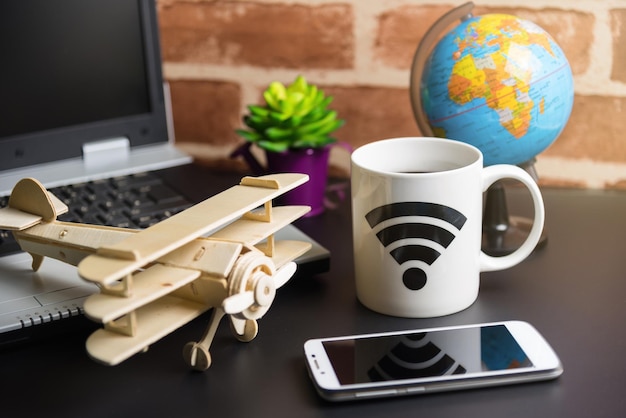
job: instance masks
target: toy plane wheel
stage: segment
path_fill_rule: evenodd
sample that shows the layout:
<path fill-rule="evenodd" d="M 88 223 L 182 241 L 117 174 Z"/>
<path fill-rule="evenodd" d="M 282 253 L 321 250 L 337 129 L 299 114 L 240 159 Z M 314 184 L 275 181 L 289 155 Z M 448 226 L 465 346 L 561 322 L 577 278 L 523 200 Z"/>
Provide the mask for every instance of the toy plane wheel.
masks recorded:
<path fill-rule="evenodd" d="M 192 368 L 199 371 L 203 371 L 207 370 L 210 366 L 212 361 L 211 356 L 207 348 L 200 344 L 195 342 L 189 342 L 184 346 L 183 351 L 183 356 L 187 364 Z"/>
<path fill-rule="evenodd" d="M 257 336 L 258 332 L 258 324 L 256 320 L 251 319 L 243 320 L 236 318 L 231 317 L 230 326 L 231 330 L 237 339 L 242 342 L 250 342 Z"/>

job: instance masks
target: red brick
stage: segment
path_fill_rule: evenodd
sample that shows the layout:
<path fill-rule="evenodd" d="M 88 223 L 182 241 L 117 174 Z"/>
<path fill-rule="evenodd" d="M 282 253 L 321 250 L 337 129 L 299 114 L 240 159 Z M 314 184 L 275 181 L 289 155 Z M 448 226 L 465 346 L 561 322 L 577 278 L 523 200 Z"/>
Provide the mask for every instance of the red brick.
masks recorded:
<path fill-rule="evenodd" d="M 275 4 L 261 4 L 250 2 L 212 2 L 178 1 L 178 2 L 159 2 L 159 14 L 163 61 L 203 63 L 225 65 L 249 65 L 265 67 L 343 69 L 352 68 L 354 59 L 353 14 L 350 5 L 332 4 L 316 6 Z"/>
<path fill-rule="evenodd" d="M 378 30 L 374 50 L 374 55 L 376 59 L 384 62 L 387 66 L 395 68 L 410 68 L 415 51 L 426 32 L 438 18 L 451 9 L 449 6 L 428 6 L 406 5 L 382 13 L 378 19 Z"/>
<path fill-rule="evenodd" d="M 234 132 L 235 129 L 240 127 L 241 92 L 238 84 L 232 83 L 209 81 L 184 81 L 170 81 L 174 125 L 177 142 L 192 142 L 216 145 L 235 144 L 240 140 Z"/>
<path fill-rule="evenodd" d="M 333 96 L 334 100 L 330 107 L 336 110 L 341 118 L 346 120 L 345 125 L 337 131 L 336 138 L 347 143 L 355 148 L 369 142 L 380 139 L 404 136 L 421 136 L 414 119 L 407 89 L 357 86 L 358 87 L 323 87 L 326 93 Z"/>
<path fill-rule="evenodd" d="M 545 151 L 545 155 L 556 156 L 574 159 L 589 159 L 600 162 L 626 163 L 626 139 L 622 125 L 626 114 L 626 98 L 619 97 L 589 96 L 576 95 L 571 116 L 568 123 L 561 136 Z"/>
<path fill-rule="evenodd" d="M 626 54 L 624 54 L 624 45 L 626 42 L 626 9 L 611 10 L 611 25 L 613 36 L 613 62 L 611 74 L 611 79 L 620 82 L 626 82 Z"/>

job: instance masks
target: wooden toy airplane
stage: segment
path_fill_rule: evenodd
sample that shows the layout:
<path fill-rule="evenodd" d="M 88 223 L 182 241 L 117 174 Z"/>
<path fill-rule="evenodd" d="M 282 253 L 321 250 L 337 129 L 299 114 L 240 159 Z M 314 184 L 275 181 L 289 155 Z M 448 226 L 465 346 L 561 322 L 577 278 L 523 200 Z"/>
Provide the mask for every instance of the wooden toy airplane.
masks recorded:
<path fill-rule="evenodd" d="M 308 251 L 311 243 L 274 240 L 274 233 L 308 212 L 309 206 L 272 207 L 271 200 L 307 181 L 309 176 L 301 174 L 278 174 L 259 177 L 245 177 L 235 186 L 144 230 L 134 230 L 57 221 L 56 216 L 68 211 L 67 206 L 49 192 L 36 180 L 29 178 L 20 180 L 13 189 L 7 208 L 0 209 L 0 229 L 12 230 L 21 248 L 33 257 L 32 269 L 38 270 L 46 256 L 77 266 L 80 277 L 98 285 L 101 291 L 88 297 L 83 305 L 86 317 L 105 325 L 87 338 L 86 347 L 91 358 L 109 365 L 115 365 L 134 355 L 211 308 L 213 312 L 208 326 L 200 341 L 187 343 L 183 351 L 184 360 L 195 370 L 205 370 L 211 365 L 210 346 L 222 317 L 229 314 L 231 329 L 240 341 L 251 341 L 258 333 L 257 320 L 267 312 L 274 299 L 276 290 L 288 281 L 296 270 L 294 259 Z"/>

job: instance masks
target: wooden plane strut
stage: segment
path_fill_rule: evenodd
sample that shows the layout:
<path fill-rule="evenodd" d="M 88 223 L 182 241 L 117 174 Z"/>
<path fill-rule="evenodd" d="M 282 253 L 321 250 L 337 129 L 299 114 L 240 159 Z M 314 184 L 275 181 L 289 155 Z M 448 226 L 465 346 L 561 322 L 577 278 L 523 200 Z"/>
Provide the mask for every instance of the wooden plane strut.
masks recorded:
<path fill-rule="evenodd" d="M 38 269 L 46 256 L 77 266 L 80 277 L 99 285 L 101 292 L 88 297 L 84 304 L 85 316 L 105 325 L 89 337 L 86 346 L 90 356 L 99 362 L 114 365 L 141 351 L 184 324 L 213 308 L 213 313 L 206 331 L 200 341 L 187 344 L 182 352 L 186 361 L 193 369 L 204 370 L 211 364 L 209 349 L 222 316 L 228 316 L 235 336 L 241 341 L 251 341 L 258 333 L 257 321 L 265 314 L 273 302 L 277 290 L 290 279 L 296 270 L 293 260 L 308 251 L 311 245 L 307 242 L 275 240 L 274 233 L 310 211 L 308 206 L 273 207 L 271 200 L 307 181 L 307 175 L 289 173 L 258 177 L 246 177 L 238 184 L 143 231 L 57 221 L 55 217 L 69 209 L 35 179 L 24 179 L 16 184 L 7 207 L 0 210 L 0 229 L 12 230 L 20 246 L 33 257 L 33 269 Z"/>

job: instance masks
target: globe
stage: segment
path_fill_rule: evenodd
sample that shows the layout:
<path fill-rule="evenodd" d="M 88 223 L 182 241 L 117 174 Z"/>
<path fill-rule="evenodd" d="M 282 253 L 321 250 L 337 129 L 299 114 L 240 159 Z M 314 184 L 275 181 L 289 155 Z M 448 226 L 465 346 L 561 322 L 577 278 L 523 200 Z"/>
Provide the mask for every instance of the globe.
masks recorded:
<path fill-rule="evenodd" d="M 532 22 L 508 14 L 488 14 L 476 17 L 467 13 L 473 5 L 469 2 L 461 12 L 461 22 L 437 41 L 424 63 L 420 62 L 419 48 L 414 61 L 414 73 L 417 66 L 423 66 L 418 72 L 419 80 L 412 80 L 411 92 L 416 118 L 425 120 L 433 135 L 470 143 L 482 150 L 485 166 L 499 163 L 520 164 L 530 161 L 554 142 L 565 127 L 573 106 L 573 79 L 570 66 L 562 50 L 548 33 Z M 440 22 L 440 26 L 449 25 L 449 21 Z M 416 101 L 418 106 L 423 108 L 415 110 Z"/>

